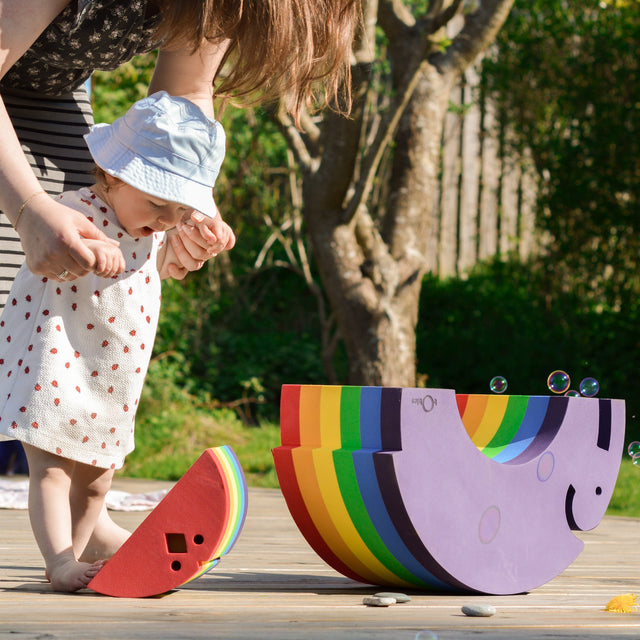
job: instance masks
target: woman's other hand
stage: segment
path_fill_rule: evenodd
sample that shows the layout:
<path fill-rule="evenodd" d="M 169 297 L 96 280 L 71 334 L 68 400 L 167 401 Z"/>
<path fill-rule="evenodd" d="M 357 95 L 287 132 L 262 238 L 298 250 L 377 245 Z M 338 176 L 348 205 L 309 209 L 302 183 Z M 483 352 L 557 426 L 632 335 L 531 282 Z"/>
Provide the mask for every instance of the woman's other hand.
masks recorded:
<path fill-rule="evenodd" d="M 176 229 L 167 233 L 174 256 L 174 262 L 168 266 L 169 274 L 175 279 L 183 279 L 188 272 L 200 269 L 206 261 L 224 251 L 232 249 L 236 241 L 236 237 L 230 226 L 224 222 L 219 214 L 211 218 L 196 211 L 192 213 L 189 219 L 178 224 Z"/>

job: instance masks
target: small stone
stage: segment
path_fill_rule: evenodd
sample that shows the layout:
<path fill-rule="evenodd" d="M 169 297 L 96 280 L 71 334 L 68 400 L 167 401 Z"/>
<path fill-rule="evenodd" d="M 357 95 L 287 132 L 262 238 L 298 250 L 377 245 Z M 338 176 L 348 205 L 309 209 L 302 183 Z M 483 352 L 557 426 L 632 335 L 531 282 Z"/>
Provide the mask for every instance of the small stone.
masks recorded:
<path fill-rule="evenodd" d="M 394 598 L 397 603 L 406 603 L 411 601 L 411 597 L 407 595 L 402 593 L 388 592 L 381 592 L 375 594 L 376 597 L 387 598 Z"/>
<path fill-rule="evenodd" d="M 496 612 L 495 606 L 487 605 L 477 604 L 475 605 L 466 605 L 462 607 L 462 613 L 467 616 L 474 617 L 488 617 L 493 616 Z"/>
<path fill-rule="evenodd" d="M 363 598 L 363 604 L 367 606 L 378 607 L 387 607 L 396 604 L 396 599 L 392 597 L 367 596 Z"/>

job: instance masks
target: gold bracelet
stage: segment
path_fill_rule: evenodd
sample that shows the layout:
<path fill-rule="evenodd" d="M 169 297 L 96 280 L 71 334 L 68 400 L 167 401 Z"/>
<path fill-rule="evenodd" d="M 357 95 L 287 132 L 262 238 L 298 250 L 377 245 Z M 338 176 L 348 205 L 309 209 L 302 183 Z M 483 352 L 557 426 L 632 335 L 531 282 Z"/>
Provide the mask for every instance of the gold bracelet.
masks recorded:
<path fill-rule="evenodd" d="M 35 197 L 42 194 L 46 194 L 46 191 L 42 190 L 34 193 L 25 200 L 19 208 L 15 222 L 13 225 L 14 229 L 17 230 L 17 226 L 21 216 L 23 212 L 26 207 L 31 201 Z"/>

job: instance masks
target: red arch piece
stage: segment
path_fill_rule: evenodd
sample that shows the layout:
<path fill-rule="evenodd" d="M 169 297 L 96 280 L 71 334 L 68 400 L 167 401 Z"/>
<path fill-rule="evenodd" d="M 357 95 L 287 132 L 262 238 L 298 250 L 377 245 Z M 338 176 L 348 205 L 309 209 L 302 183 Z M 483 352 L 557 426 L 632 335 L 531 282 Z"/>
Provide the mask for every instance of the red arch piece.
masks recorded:
<path fill-rule="evenodd" d="M 215 449 L 207 449 L 133 533 L 129 539 L 105 565 L 89 584 L 89 588 L 101 594 L 119 597 L 146 597 L 165 593 L 197 577 L 215 564 L 215 560 L 228 551 L 243 525 L 246 508 L 246 486 L 242 472 L 232 451 L 227 446 Z"/>

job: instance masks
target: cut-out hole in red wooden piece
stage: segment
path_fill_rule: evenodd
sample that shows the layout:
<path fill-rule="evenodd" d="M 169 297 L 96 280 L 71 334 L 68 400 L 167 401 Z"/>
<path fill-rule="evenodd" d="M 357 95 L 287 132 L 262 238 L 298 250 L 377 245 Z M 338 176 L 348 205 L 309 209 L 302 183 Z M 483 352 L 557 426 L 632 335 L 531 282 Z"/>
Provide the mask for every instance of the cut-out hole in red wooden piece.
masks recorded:
<path fill-rule="evenodd" d="M 167 548 L 169 553 L 187 553 L 187 545 L 185 536 L 181 533 L 167 533 L 165 535 L 167 544 Z"/>

